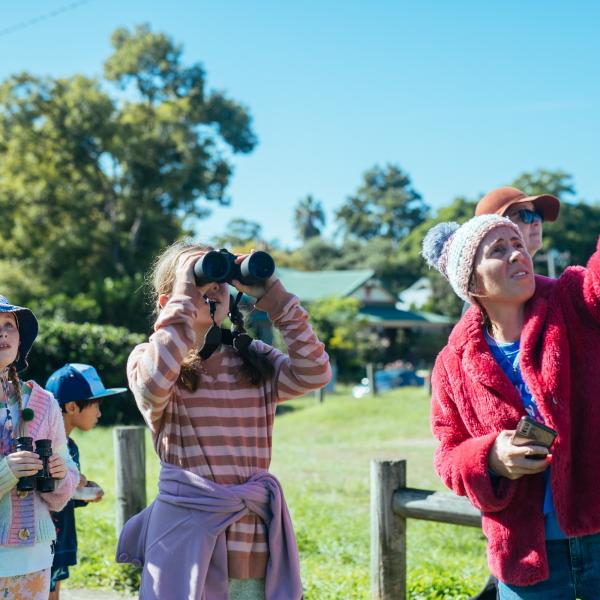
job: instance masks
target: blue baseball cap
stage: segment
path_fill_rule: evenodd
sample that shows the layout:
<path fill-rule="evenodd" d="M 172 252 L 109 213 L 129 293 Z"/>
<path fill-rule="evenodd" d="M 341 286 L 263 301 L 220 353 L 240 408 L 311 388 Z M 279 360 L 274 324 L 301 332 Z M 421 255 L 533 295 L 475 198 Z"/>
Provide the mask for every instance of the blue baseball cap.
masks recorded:
<path fill-rule="evenodd" d="M 84 364 L 72 363 L 66 365 L 52 373 L 45 385 L 45 389 L 53 394 L 57 401 L 62 406 L 71 401 L 98 400 L 125 393 L 128 388 L 105 388 L 96 370 L 93 366 Z"/>

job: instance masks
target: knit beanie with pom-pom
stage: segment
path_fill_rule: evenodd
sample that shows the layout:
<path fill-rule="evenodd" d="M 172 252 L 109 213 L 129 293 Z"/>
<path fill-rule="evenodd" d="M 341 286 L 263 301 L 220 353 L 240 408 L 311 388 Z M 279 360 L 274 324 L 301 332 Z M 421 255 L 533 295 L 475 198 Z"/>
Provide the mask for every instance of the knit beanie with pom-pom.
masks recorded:
<path fill-rule="evenodd" d="M 437 269 L 449 282 L 456 294 L 466 302 L 471 302 L 469 291 L 469 283 L 474 266 L 474 262 L 478 247 L 486 235 L 495 228 L 503 226 L 510 227 L 522 239 L 519 227 L 509 219 L 495 214 L 487 214 L 474 217 L 462 225 L 454 222 L 442 222 L 430 229 L 423 240 L 421 253 L 429 265 Z"/>

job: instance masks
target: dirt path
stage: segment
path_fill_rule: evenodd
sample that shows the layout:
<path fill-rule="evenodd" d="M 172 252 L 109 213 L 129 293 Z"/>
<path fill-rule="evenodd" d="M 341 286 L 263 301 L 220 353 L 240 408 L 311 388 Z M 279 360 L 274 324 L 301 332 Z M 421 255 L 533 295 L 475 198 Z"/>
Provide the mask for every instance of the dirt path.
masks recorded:
<path fill-rule="evenodd" d="M 111 591 L 99 590 L 66 589 L 65 589 L 61 589 L 60 596 L 62 600 L 132 600 L 137 599 L 137 596 L 130 595 L 126 595 Z"/>

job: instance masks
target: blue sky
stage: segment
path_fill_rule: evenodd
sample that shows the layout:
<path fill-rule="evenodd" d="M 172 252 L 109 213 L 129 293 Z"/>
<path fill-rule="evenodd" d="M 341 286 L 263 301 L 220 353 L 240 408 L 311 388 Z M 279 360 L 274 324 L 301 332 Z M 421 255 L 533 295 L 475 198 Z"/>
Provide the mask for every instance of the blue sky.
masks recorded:
<path fill-rule="evenodd" d="M 458 195 L 476 197 L 528 170 L 561 168 L 574 175 L 578 198 L 594 201 L 600 200 L 600 170 L 598 166 L 600 87 L 600 38 L 597 34 L 600 4 L 589 2 L 473 2 L 335 1 L 271 2 L 235 1 L 223 2 L 185 1 L 93 0 L 74 9 L 19 30 L 2 34 L 3 30 L 69 4 L 69 0 L 22 0 L 0 7 L 0 78 L 21 70 L 54 75 L 100 75 L 103 61 L 110 53 L 109 37 L 113 28 L 147 22 L 184 45 L 186 62 L 202 62 L 207 72 L 209 88 L 223 89 L 250 108 L 260 143 L 252 154 L 235 158 L 236 172 L 229 190 L 233 202 L 229 208 L 215 208 L 212 217 L 200 224 L 198 234 L 204 239 L 223 231 L 230 218 L 243 217 L 261 222 L 266 239 L 276 238 L 286 246 L 297 245 L 292 223 L 293 208 L 298 199 L 310 192 L 324 203 L 330 232 L 335 228 L 334 211 L 360 184 L 362 172 L 376 164 L 396 163 L 410 174 L 415 187 L 432 207 L 441 207 Z"/>

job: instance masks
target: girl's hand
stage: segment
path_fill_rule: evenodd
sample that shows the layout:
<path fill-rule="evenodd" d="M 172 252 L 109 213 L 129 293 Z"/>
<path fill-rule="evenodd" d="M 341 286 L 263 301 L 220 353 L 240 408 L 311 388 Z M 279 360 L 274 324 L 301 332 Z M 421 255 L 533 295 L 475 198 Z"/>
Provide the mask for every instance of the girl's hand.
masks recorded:
<path fill-rule="evenodd" d="M 55 479 L 61 480 L 65 478 L 67 471 L 66 462 L 64 458 L 57 454 L 53 454 L 49 459 L 49 469 L 51 476 Z"/>
<path fill-rule="evenodd" d="M 182 254 L 179 258 L 176 267 L 174 288 L 178 287 L 178 284 L 182 285 L 186 285 L 190 284 L 197 292 L 197 293 L 193 300 L 203 301 L 203 288 L 197 288 L 194 273 L 194 267 L 197 261 L 201 259 L 208 251 L 195 251 Z"/>
<path fill-rule="evenodd" d="M 488 455 L 488 464 L 491 470 L 498 475 L 514 480 L 526 475 L 531 475 L 545 471 L 549 465 L 548 457 L 550 452 L 544 447 L 534 444 L 523 446 L 517 446 L 512 443 L 512 438 L 515 430 L 504 430 L 497 437 Z M 526 457 L 532 455 L 543 455 L 545 458 L 537 459 L 531 459 Z"/>
<path fill-rule="evenodd" d="M 278 279 L 274 273 L 273 275 L 260 284 L 251 286 L 247 286 L 234 279 L 231 283 L 237 290 L 255 298 L 259 301 L 269 288 L 271 288 L 278 280 Z M 253 250 L 248 254 L 242 254 L 237 256 L 235 262 L 236 264 L 240 264 L 255 251 Z"/>
<path fill-rule="evenodd" d="M 7 455 L 6 460 L 7 464 L 14 476 L 18 479 L 29 476 L 35 475 L 42 467 L 42 462 L 37 454 L 29 451 L 19 451 Z"/>

